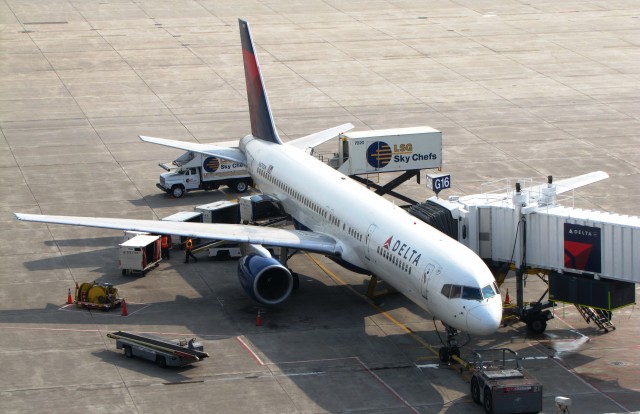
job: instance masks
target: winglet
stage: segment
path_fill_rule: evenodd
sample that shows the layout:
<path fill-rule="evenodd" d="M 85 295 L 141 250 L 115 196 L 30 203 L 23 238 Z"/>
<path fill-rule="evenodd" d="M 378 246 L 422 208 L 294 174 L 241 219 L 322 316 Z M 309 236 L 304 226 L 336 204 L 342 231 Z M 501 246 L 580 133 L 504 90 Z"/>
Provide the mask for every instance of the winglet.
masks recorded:
<path fill-rule="evenodd" d="M 245 73 L 250 118 L 252 135 L 256 138 L 279 144 L 283 144 L 277 133 L 269 104 L 267 95 L 254 46 L 248 22 L 239 18 L 239 24 Z"/>

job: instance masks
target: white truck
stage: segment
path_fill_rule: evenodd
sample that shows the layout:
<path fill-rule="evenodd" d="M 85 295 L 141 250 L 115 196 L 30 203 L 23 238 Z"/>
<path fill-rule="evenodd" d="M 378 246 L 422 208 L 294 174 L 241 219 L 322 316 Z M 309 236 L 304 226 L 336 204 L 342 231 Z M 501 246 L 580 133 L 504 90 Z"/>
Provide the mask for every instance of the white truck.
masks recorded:
<path fill-rule="evenodd" d="M 155 186 L 178 199 L 186 192 L 197 190 L 211 190 L 218 189 L 222 184 L 239 193 L 243 193 L 253 184 L 252 180 L 243 164 L 220 159 L 215 157 L 188 151 L 171 163 L 158 164 L 168 172 L 160 174 L 159 183 Z"/>

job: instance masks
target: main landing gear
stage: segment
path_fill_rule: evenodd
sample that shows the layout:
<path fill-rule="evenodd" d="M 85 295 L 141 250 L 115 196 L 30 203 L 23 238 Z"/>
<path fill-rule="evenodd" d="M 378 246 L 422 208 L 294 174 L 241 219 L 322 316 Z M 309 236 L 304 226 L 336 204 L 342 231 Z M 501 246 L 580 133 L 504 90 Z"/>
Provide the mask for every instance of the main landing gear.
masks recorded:
<path fill-rule="evenodd" d="M 436 326 L 436 331 L 440 340 L 443 345 L 439 350 L 439 358 L 441 362 L 446 363 L 450 362 L 453 356 L 460 358 L 460 348 L 470 342 L 470 336 L 464 344 L 460 345 L 459 346 L 456 338 L 459 332 L 456 328 L 451 327 L 443 323 L 446 330 L 447 336 L 446 345 L 440 336 L 440 334 Z M 434 320 L 434 326 L 435 324 L 435 318 Z"/>

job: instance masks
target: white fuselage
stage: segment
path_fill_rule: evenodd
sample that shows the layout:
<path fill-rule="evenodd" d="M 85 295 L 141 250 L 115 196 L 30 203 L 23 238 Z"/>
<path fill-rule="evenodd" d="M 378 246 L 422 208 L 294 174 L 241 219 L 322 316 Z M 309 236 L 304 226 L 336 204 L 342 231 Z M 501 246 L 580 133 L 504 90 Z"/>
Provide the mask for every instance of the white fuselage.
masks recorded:
<path fill-rule="evenodd" d="M 297 221 L 314 232 L 327 234 L 338 240 L 342 259 L 352 265 L 370 272 L 383 280 L 449 326 L 474 334 L 483 335 L 492 333 L 498 328 L 502 314 L 501 298 L 494 283 L 494 277 L 483 261 L 469 249 L 318 160 L 291 146 L 274 144 L 248 136 L 241 140 L 240 147 L 245 154 L 249 171 L 254 181 L 263 193 L 273 196 L 280 200 L 285 211 Z"/>

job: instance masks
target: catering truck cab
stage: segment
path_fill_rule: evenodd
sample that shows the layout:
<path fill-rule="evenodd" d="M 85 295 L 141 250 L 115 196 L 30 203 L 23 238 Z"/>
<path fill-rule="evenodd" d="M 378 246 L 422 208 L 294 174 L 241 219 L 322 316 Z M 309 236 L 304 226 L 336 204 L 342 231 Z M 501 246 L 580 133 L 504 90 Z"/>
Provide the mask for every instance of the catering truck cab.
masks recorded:
<path fill-rule="evenodd" d="M 163 191 L 177 198 L 182 197 L 185 192 L 197 190 L 212 190 L 217 189 L 222 185 L 226 185 L 234 191 L 240 193 L 245 192 L 253 183 L 244 165 L 240 163 L 224 160 L 215 157 L 189 151 L 170 163 L 158 164 L 168 172 L 160 174 L 159 182 L 156 186 Z"/>

